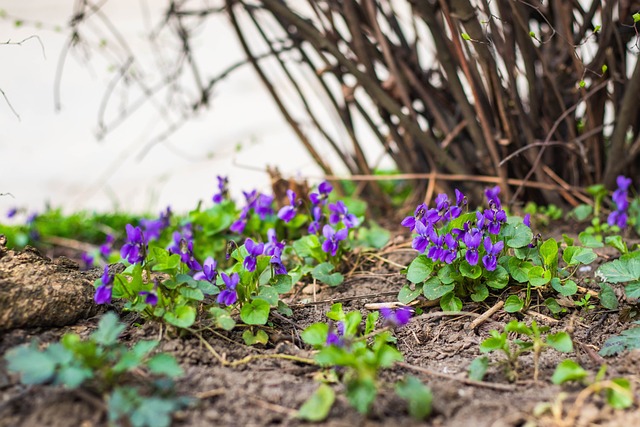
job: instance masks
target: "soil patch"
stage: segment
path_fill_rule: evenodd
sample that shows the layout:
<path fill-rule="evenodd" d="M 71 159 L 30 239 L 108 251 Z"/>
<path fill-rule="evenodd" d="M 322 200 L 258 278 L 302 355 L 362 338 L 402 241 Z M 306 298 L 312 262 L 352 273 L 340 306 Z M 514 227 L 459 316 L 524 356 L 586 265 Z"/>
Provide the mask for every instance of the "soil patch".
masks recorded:
<path fill-rule="evenodd" d="M 492 328 L 499 330 L 515 316 L 500 310 L 476 329 L 469 328 L 473 314 L 441 315 L 439 307 L 424 306 L 424 313 L 396 332 L 399 350 L 403 353 L 406 362 L 382 373 L 382 389 L 369 415 L 362 415 L 349 406 L 339 384 L 333 385 L 339 396 L 323 426 L 405 426 L 422 425 L 445 426 L 556 426 L 572 409 L 582 386 L 554 386 L 549 380 L 556 366 L 566 355 L 550 350 L 543 352 L 540 363 L 540 381 L 533 383 L 533 360 L 529 357 L 522 358 L 517 382 L 509 384 L 500 368 L 491 367 L 484 381 L 496 387 L 470 383 L 466 380 L 468 366 L 479 354 L 479 345 Z M 124 338 L 130 342 L 162 336 L 160 350 L 174 354 L 186 373 L 178 383 L 179 392 L 197 398 L 192 406 L 174 415 L 174 426 L 235 426 L 302 425 L 294 413 L 318 386 L 314 378 L 320 368 L 284 359 L 257 358 L 235 367 L 223 366 L 197 336 L 177 336 L 153 323 L 136 326 L 138 319 L 126 314 L 123 318 L 129 325 Z M 202 336 L 217 352 L 230 362 L 254 355 L 290 354 L 311 359 L 312 351 L 300 341 L 298 333 L 313 322 L 326 321 L 325 314 L 333 302 L 342 302 L 346 310 L 360 310 L 366 315 L 365 303 L 394 301 L 399 290 L 406 282 L 397 265 L 406 265 L 415 256 L 409 251 L 400 249 L 375 257 L 363 257 L 341 286 L 333 288 L 299 283 L 291 293 L 289 302 L 293 310 L 293 318 L 272 317 L 273 323 L 266 330 L 270 338 L 267 346 L 249 347 L 242 342 L 241 331 L 203 331 Z M 8 374 L 3 358 L 0 362 L 0 426 L 107 426 L 103 403 L 89 396 L 51 386 L 22 386 L 15 375 Z M 570 331 L 577 353 L 569 355 L 590 372 L 596 372 L 605 361 L 596 354 L 607 338 L 630 327 L 620 312 L 603 310 L 574 311 L 555 320 L 541 309 L 542 316 L 521 318 L 528 322 L 533 319 L 555 331 Z M 408 374 L 421 378 L 433 391 L 433 414 L 423 423 L 409 418 L 406 403 L 395 395 L 391 384 Z M 65 327 L 16 329 L 3 332 L 0 341 L 0 355 L 13 346 L 35 339 L 44 344 L 56 341 L 64 332 L 73 331 L 85 337 L 96 327 L 99 316 L 95 315 Z M 579 407 L 574 425 L 640 426 L 640 414 L 637 410 L 617 411 L 607 406 L 601 397 L 594 396 Z M 637 402 L 640 376 L 640 350 L 606 359 L 609 376 L 624 376 L 634 382 Z M 465 304 L 463 312 L 482 314 L 497 300 L 488 300 L 481 304 Z M 536 413 L 536 407 L 545 402 L 555 405 L 557 415 Z M 91 284 L 97 272 L 79 273 Z M 595 271 L 594 267 L 581 273 L 587 277 Z M 585 287 L 596 282 L 583 280 Z M 494 362 L 500 356 L 490 355 Z"/>

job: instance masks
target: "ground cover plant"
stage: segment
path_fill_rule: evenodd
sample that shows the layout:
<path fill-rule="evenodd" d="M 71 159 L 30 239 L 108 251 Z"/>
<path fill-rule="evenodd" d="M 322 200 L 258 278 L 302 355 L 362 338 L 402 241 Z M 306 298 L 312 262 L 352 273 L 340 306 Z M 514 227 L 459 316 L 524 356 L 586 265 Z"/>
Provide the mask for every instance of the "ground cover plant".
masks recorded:
<path fill-rule="evenodd" d="M 274 196 L 250 191 L 239 205 L 228 197 L 227 180 L 220 176 L 214 197 L 182 216 L 168 208 L 155 217 L 85 217 L 86 225 L 110 221 L 97 235 L 84 234 L 71 227 L 79 215 L 65 217 L 56 211 L 28 218 L 24 225 L 2 228 L 15 244 L 28 240 L 32 244 L 73 241 L 78 237 L 92 243 L 75 255 L 87 272 L 98 270 L 91 304 L 115 308 L 129 322 L 121 324 L 114 313 L 107 314 L 82 338 L 74 332 L 41 341 L 15 335 L 2 347 L 12 393 L 0 409 L 12 420 L 26 419 L 15 400 L 20 385 L 50 384 L 53 400 L 64 390 L 77 391 L 81 404 L 93 404 L 103 408 L 95 419 L 98 423 L 142 425 L 196 425 L 207 410 L 230 425 L 238 410 L 224 390 L 245 372 L 254 372 L 249 381 L 263 382 L 265 363 L 287 364 L 292 369 L 312 369 L 314 377 L 277 378 L 281 365 L 274 366 L 276 395 L 288 396 L 286 402 L 261 400 L 265 412 L 278 414 L 280 422 L 330 422 L 338 416 L 364 417 L 382 422 L 389 417 L 455 423 L 455 417 L 440 400 L 448 393 L 439 382 L 515 394 L 532 381 L 545 398 L 528 396 L 530 409 L 517 418 L 568 425 L 581 417 L 577 408 L 596 405 L 601 420 L 634 418 L 627 410 L 637 404 L 638 365 L 619 365 L 638 347 L 636 329 L 626 321 L 637 319 L 640 248 L 629 235 L 636 222 L 628 181 L 620 176 L 618 191 L 598 196 L 598 214 L 609 227 L 603 239 L 589 239 L 593 230 L 544 236 L 536 228 L 550 223 L 543 210 L 513 216 L 501 203 L 499 186 L 485 189 L 485 204 L 473 210 L 462 192 L 435 196 L 433 205 L 424 202 L 398 224 L 396 232 L 405 235 L 406 244 L 393 244 L 393 234 L 367 219 L 362 203 L 335 196 L 332 185 L 324 181 L 306 196 L 289 189 L 278 206 Z M 368 295 L 358 288 L 356 271 L 384 271 Z M 588 344 L 598 315 L 610 332 L 597 336 L 597 344 Z M 465 343 L 442 358 L 442 353 L 457 340 L 445 338 L 450 326 Z M 207 389 L 193 393 L 191 381 L 213 376 Z M 422 358 L 419 354 L 434 354 L 444 370 Z M 614 259 L 602 260 L 598 250 L 615 250 Z M 198 348 L 196 361 L 175 349 L 186 347 L 188 355 Z M 494 420 L 511 413 L 504 407 L 493 414 Z M 582 364 L 599 373 L 590 381 Z M 569 387 L 558 395 L 553 384 Z M 49 214 L 58 219 L 54 224 L 43 221 Z M 385 274 L 395 278 L 393 284 L 384 284 Z M 592 227 L 596 217 L 581 218 Z M 122 339 L 124 330 L 136 338 Z M 45 227 L 59 234 L 46 236 Z M 295 398 L 284 391 L 290 384 Z M 433 319 L 456 319 L 432 324 Z M 153 355 L 155 348 L 170 350 Z M 617 363 L 604 367 L 612 357 Z M 473 324 L 462 321 L 475 316 Z"/>

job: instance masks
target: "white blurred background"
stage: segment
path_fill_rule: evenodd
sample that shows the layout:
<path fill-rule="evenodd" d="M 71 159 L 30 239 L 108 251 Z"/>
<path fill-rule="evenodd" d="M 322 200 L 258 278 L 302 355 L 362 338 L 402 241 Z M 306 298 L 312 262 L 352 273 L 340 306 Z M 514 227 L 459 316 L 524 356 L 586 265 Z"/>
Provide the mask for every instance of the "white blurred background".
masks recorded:
<path fill-rule="evenodd" d="M 115 73 L 113 66 L 93 53 L 87 60 L 76 52 L 66 58 L 60 81 L 60 110 L 56 111 L 54 100 L 55 78 L 61 52 L 69 36 L 66 26 L 72 13 L 73 0 L 0 0 L 0 42 L 16 43 L 33 36 L 21 44 L 0 44 L 0 86 L 19 118 L 14 113 L 4 99 L 0 99 L 0 193 L 12 193 L 0 197 L 0 221 L 6 222 L 5 214 L 11 207 L 21 207 L 30 212 L 42 211 L 46 205 L 68 212 L 84 209 L 103 211 L 118 209 L 139 212 L 157 213 L 169 204 L 178 212 L 185 212 L 201 200 L 208 204 L 216 188 L 216 175 L 229 175 L 232 194 L 237 197 L 241 191 L 256 187 L 266 192 L 270 188 L 268 176 L 262 171 L 266 165 L 275 165 L 287 176 L 300 175 L 318 177 L 322 174 L 285 122 L 251 67 L 246 64 L 216 86 L 212 106 L 161 143 L 149 149 L 145 147 L 163 128 L 158 115 L 151 105 L 146 105 L 120 126 L 100 140 L 96 136 L 98 113 L 103 96 Z M 161 15 L 165 2 L 149 0 L 110 0 L 103 9 L 142 59 L 153 54 L 145 36 Z M 224 15 L 209 22 L 203 30 L 207 45 L 195 46 L 210 51 L 200 68 L 213 75 L 244 57 L 239 45 Z"/>

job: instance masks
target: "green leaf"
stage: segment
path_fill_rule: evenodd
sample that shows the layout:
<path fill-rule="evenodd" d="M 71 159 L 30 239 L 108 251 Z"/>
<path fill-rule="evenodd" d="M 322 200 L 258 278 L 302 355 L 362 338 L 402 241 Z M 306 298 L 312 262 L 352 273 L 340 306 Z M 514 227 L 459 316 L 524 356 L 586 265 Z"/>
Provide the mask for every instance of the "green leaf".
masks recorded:
<path fill-rule="evenodd" d="M 307 399 L 298 412 L 297 417 L 308 421 L 317 422 L 326 419 L 335 400 L 335 393 L 331 387 L 325 384 L 321 384 L 315 392 Z"/>
<path fill-rule="evenodd" d="M 156 246 L 152 246 L 154 247 L 150 247 L 150 255 L 153 260 L 155 260 L 155 263 L 152 268 L 153 271 L 159 271 L 164 272 L 171 273 L 177 270 L 180 264 L 180 254 L 169 254 L 168 250 Z"/>
<path fill-rule="evenodd" d="M 192 300 L 201 301 L 205 298 L 203 293 L 200 289 L 196 288 L 184 287 L 180 287 L 179 292 L 185 299 Z"/>
<path fill-rule="evenodd" d="M 462 302 L 453 292 L 449 292 L 442 296 L 440 300 L 440 305 L 443 311 L 452 311 L 454 312 L 462 310 Z"/>
<path fill-rule="evenodd" d="M 552 376 L 552 382 L 557 385 L 563 384 L 569 381 L 580 381 L 586 378 L 588 374 L 578 363 L 570 359 L 566 359 L 558 364 Z"/>
<path fill-rule="evenodd" d="M 286 293 L 290 291 L 293 286 L 293 282 L 292 277 L 287 274 L 283 275 L 276 275 L 274 279 L 272 279 L 272 285 L 275 290 L 280 294 Z"/>
<path fill-rule="evenodd" d="M 533 266 L 530 262 L 517 259 L 516 257 L 511 257 L 507 264 L 511 276 L 515 280 L 522 283 L 527 282 L 529 278 L 528 273 Z"/>
<path fill-rule="evenodd" d="M 293 316 L 293 312 L 289 306 L 281 300 L 279 300 L 277 306 L 277 311 L 283 315 L 288 317 L 292 317 Z"/>
<path fill-rule="evenodd" d="M 425 255 L 423 254 L 416 257 L 411 263 L 408 268 L 407 273 L 407 280 L 413 283 L 419 283 L 424 281 L 428 278 L 431 273 L 433 269 L 433 261 Z"/>
<path fill-rule="evenodd" d="M 139 404 L 131 414 L 129 418 L 133 427 L 169 427 L 171 424 L 171 419 L 170 414 L 180 407 L 175 400 L 158 398 L 159 397 L 149 397 L 141 400 Z"/>
<path fill-rule="evenodd" d="M 330 262 L 325 262 L 320 264 L 313 269 L 311 273 L 313 278 L 314 278 L 333 287 L 333 286 L 337 286 L 343 282 L 344 278 L 342 274 L 338 272 L 331 273 L 335 267 Z"/>
<path fill-rule="evenodd" d="M 364 334 L 367 335 L 371 333 L 375 330 L 375 327 L 380 315 L 380 311 L 373 311 L 368 314 L 366 318 L 365 325 L 365 329 Z"/>
<path fill-rule="evenodd" d="M 509 281 L 509 274 L 506 269 L 499 265 L 492 271 L 486 271 L 484 274 L 485 281 L 486 286 L 490 287 L 494 289 L 502 289 L 506 287 Z"/>
<path fill-rule="evenodd" d="M 617 336 L 613 336 L 607 339 L 598 353 L 602 356 L 609 356 L 617 354 L 625 350 L 632 350 L 640 348 L 640 327 L 634 327 L 621 332 L 621 334 Z"/>
<path fill-rule="evenodd" d="M 516 295 L 511 295 L 505 300 L 504 309 L 506 312 L 511 313 L 518 312 L 522 310 L 524 306 L 524 301 Z"/>
<path fill-rule="evenodd" d="M 618 250 L 621 254 L 625 254 L 628 253 L 628 249 L 626 243 L 625 243 L 620 235 L 616 235 L 612 236 L 609 236 L 605 237 L 605 242 L 607 245 L 612 247 Z"/>
<path fill-rule="evenodd" d="M 602 74 L 606 73 L 607 69 L 608 71 L 608 66 L 605 64 L 603 64 L 601 68 L 601 70 Z M 599 26 L 596 27 L 598 31 L 600 30 Z M 598 32 L 596 31 L 594 30 L 594 32 Z"/>
<path fill-rule="evenodd" d="M 537 287 L 542 286 L 549 282 L 551 278 L 551 273 L 547 270 L 540 266 L 535 266 L 528 270 L 528 280 L 532 287 Z"/>
<path fill-rule="evenodd" d="M 551 312 L 553 315 L 561 313 L 563 309 L 559 304 L 556 299 L 550 297 L 550 298 L 545 299 L 544 304 Z"/>
<path fill-rule="evenodd" d="M 479 302 L 483 301 L 489 296 L 489 292 L 487 287 L 484 283 L 479 283 L 474 286 L 473 291 L 470 296 L 473 301 L 475 302 Z"/>
<path fill-rule="evenodd" d="M 141 365 L 142 361 L 147 355 L 151 351 L 158 345 L 158 341 L 141 341 L 135 344 L 132 349 L 124 353 L 118 362 L 112 368 L 114 372 L 121 373 L 135 368 Z"/>
<path fill-rule="evenodd" d="M 93 372 L 90 368 L 78 366 L 62 366 L 58 372 L 56 378 L 56 383 L 65 385 L 66 387 L 71 389 L 79 387 L 86 380 L 93 378 Z"/>
<path fill-rule="evenodd" d="M 268 343 L 269 338 L 267 334 L 264 330 L 260 329 L 254 334 L 248 329 L 243 332 L 242 337 L 246 345 L 264 344 L 263 345 Z"/>
<path fill-rule="evenodd" d="M 266 285 L 260 287 L 258 295 L 256 298 L 259 298 L 264 300 L 272 306 L 276 306 L 279 299 L 279 295 L 277 290 L 270 286 Z"/>
<path fill-rule="evenodd" d="M 625 293 L 627 298 L 640 298 L 640 281 L 635 281 L 631 283 L 630 283 L 625 286 Z"/>
<path fill-rule="evenodd" d="M 381 249 L 389 242 L 391 235 L 389 231 L 381 227 L 374 223 L 370 228 L 361 227 L 359 231 L 359 237 L 370 247 L 377 249 Z"/>
<path fill-rule="evenodd" d="M 596 260 L 597 256 L 591 248 L 587 248 L 575 246 L 569 246 L 564 249 L 563 255 L 563 259 L 569 266 L 581 264 L 589 264 Z"/>
<path fill-rule="evenodd" d="M 328 324 L 322 322 L 320 323 L 315 323 L 306 328 L 301 334 L 301 337 L 304 342 L 316 348 L 321 348 L 326 344 L 329 328 Z"/>
<path fill-rule="evenodd" d="M 482 381 L 487 370 L 489 365 L 489 358 L 485 356 L 481 356 L 474 359 L 469 366 L 468 371 L 468 375 L 470 379 L 477 381 Z"/>
<path fill-rule="evenodd" d="M 516 222 L 514 223 L 507 223 L 502 228 L 499 236 L 504 239 L 505 245 L 512 248 L 521 248 L 530 244 L 533 238 L 533 234 L 531 229 L 521 222 Z"/>
<path fill-rule="evenodd" d="M 91 338 L 98 344 L 105 346 L 110 346 L 116 344 L 120 335 L 125 330 L 125 325 L 120 323 L 117 315 L 112 312 L 107 312 L 101 319 L 98 325 L 98 329 L 91 334 Z"/>
<path fill-rule="evenodd" d="M 422 288 L 423 293 L 426 298 L 430 300 L 434 300 L 439 298 L 448 293 L 454 290 L 455 286 L 454 284 L 446 285 L 441 282 L 439 277 L 436 276 L 431 278 L 425 282 Z"/>
<path fill-rule="evenodd" d="M 412 301 L 416 299 L 423 291 L 423 286 L 420 284 L 415 286 L 414 290 L 411 290 L 410 286 L 408 285 L 403 286 L 400 291 L 398 295 L 398 301 L 404 304 L 407 304 Z"/>
<path fill-rule="evenodd" d="M 565 296 L 571 296 L 577 293 L 577 285 L 574 281 L 570 279 L 566 280 L 563 284 L 559 278 L 555 277 L 551 280 L 551 287 L 562 295 Z"/>
<path fill-rule="evenodd" d="M 246 303 L 241 307 L 240 317 L 245 324 L 252 325 L 262 325 L 266 324 L 269 316 L 270 308 L 270 304 L 262 299 L 253 299 L 250 303 Z"/>
<path fill-rule="evenodd" d="M 557 332 L 559 333 L 551 334 L 547 335 L 546 339 L 546 343 L 551 347 L 558 351 L 568 353 L 573 351 L 573 346 L 572 341 L 570 335 L 566 332 Z"/>
<path fill-rule="evenodd" d="M 160 353 L 153 356 L 147 363 L 149 370 L 154 374 L 167 376 L 171 378 L 175 378 L 179 377 L 183 375 L 183 371 L 182 369 L 176 360 L 175 357 L 167 353 Z"/>
<path fill-rule="evenodd" d="M 631 384 L 629 380 L 625 378 L 615 378 L 611 381 L 621 388 L 607 388 L 605 392 L 607 402 L 613 409 L 625 409 L 631 407 L 633 404 L 634 399 L 631 387 Z"/>
<path fill-rule="evenodd" d="M 600 288 L 599 296 L 600 304 L 605 308 L 611 310 L 616 310 L 618 307 L 618 300 L 613 289 L 609 284 L 605 283 L 600 283 Z"/>
<path fill-rule="evenodd" d="M 334 345 L 324 347 L 316 354 L 314 358 L 316 362 L 322 366 L 349 366 L 355 362 L 355 356 L 344 349 Z"/>
<path fill-rule="evenodd" d="M 570 212 L 570 216 L 573 216 L 578 222 L 582 222 L 588 219 L 593 213 L 593 208 L 589 205 L 583 204 L 576 207 Z"/>
<path fill-rule="evenodd" d="M 466 33 L 461 33 L 461 38 L 462 36 L 463 40 L 467 41 L 471 41 L 471 37 Z"/>
<path fill-rule="evenodd" d="M 640 12 L 636 12 L 638 13 L 634 13 L 632 16 L 634 23 L 640 22 Z"/>
<path fill-rule="evenodd" d="M 422 420 L 431 414 L 431 409 L 433 396 L 431 390 L 418 379 L 410 375 L 405 381 L 396 384 L 396 392 L 398 396 L 408 401 L 409 407 L 409 413 L 415 420 Z"/>
<path fill-rule="evenodd" d="M 216 326 L 228 331 L 232 330 L 236 324 L 235 320 L 231 317 L 229 311 L 220 307 L 212 307 L 208 310 L 212 316 Z"/>
<path fill-rule="evenodd" d="M 365 378 L 363 379 L 358 379 L 351 381 L 347 384 L 346 396 L 352 406 L 356 408 L 356 410 L 362 414 L 367 414 L 377 394 L 377 388 L 373 379 L 369 378 Z"/>
<path fill-rule="evenodd" d="M 544 265 L 548 267 L 550 270 L 554 271 L 557 269 L 558 261 L 558 245 L 556 239 L 550 238 L 541 244 L 539 249 L 540 255 L 542 258 Z"/>
<path fill-rule="evenodd" d="M 479 265 L 471 266 L 466 260 L 460 263 L 460 272 L 462 276 L 467 277 L 471 279 L 475 279 L 479 278 L 482 274 L 482 269 Z"/>
<path fill-rule="evenodd" d="M 604 246 L 601 240 L 601 236 L 590 233 L 584 231 L 580 232 L 578 237 L 580 242 L 584 247 L 595 248 L 599 248 Z"/>
<path fill-rule="evenodd" d="M 4 356 L 8 363 L 8 371 L 20 373 L 22 384 L 42 384 L 52 379 L 55 373 L 56 365 L 53 359 L 44 353 L 39 351 L 35 342 L 33 342 L 29 345 L 23 345 L 10 349 Z"/>
<path fill-rule="evenodd" d="M 482 341 L 480 345 L 479 349 L 482 353 L 486 353 L 503 349 L 505 347 L 507 338 L 505 333 L 499 333 L 496 331 L 492 331 L 492 336 Z"/>
<path fill-rule="evenodd" d="M 196 317 L 196 311 L 194 307 L 186 305 L 177 306 L 173 311 L 167 311 L 163 316 L 164 320 L 173 325 L 180 328 L 187 328 L 193 325 L 195 321 Z"/>
<path fill-rule="evenodd" d="M 342 303 L 336 303 L 331 306 L 330 311 L 326 313 L 326 316 L 330 319 L 334 320 L 335 321 L 344 321 L 346 317 L 344 312 L 343 310 Z"/>
<path fill-rule="evenodd" d="M 598 269 L 596 275 L 603 277 L 608 283 L 620 283 L 640 280 L 640 258 L 631 253 L 622 256 L 618 259 L 601 265 Z"/>

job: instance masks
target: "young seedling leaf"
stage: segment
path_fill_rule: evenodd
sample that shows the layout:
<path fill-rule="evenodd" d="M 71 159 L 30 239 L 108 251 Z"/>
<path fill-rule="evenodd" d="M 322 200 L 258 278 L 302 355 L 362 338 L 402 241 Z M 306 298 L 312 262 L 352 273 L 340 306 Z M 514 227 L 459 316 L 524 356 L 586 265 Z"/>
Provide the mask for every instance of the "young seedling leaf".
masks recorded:
<path fill-rule="evenodd" d="M 245 303 L 242 307 L 240 314 L 240 316 L 243 322 L 249 325 L 265 325 L 269 317 L 270 307 L 269 303 L 261 299 L 254 299 L 249 303 Z"/>
<path fill-rule="evenodd" d="M 604 277 L 605 280 L 610 283 L 620 283 L 640 280 L 640 258 L 631 253 L 622 256 L 618 259 L 601 265 L 597 271 L 597 275 Z"/>
<path fill-rule="evenodd" d="M 300 408 L 297 415 L 300 418 L 308 421 L 317 422 L 322 421 L 326 419 L 335 400 L 335 393 L 331 387 L 325 384 L 321 384 L 315 392 L 305 402 Z"/>
<path fill-rule="evenodd" d="M 402 398 L 408 401 L 409 413 L 415 420 L 422 420 L 430 415 L 433 396 L 431 390 L 418 379 L 414 377 L 410 376 L 404 381 L 396 384 L 396 393 Z"/>
<path fill-rule="evenodd" d="M 164 314 L 163 318 L 169 323 L 180 328 L 187 328 L 193 325 L 195 321 L 196 317 L 196 311 L 194 307 L 186 305 L 178 306 L 173 311 L 169 311 Z"/>
<path fill-rule="evenodd" d="M 577 293 L 577 285 L 574 281 L 569 279 L 562 283 L 559 278 L 555 277 L 551 279 L 551 284 L 552 288 L 562 295 L 565 296 L 571 296 Z"/>
<path fill-rule="evenodd" d="M 149 370 L 153 373 L 159 375 L 164 375 L 173 378 L 179 377 L 183 375 L 183 371 L 182 369 L 176 360 L 172 355 L 165 353 L 159 353 L 152 357 L 147 363 Z"/>
<path fill-rule="evenodd" d="M 511 295 L 505 300 L 504 309 L 505 311 L 509 313 L 513 313 L 518 312 L 522 310 L 524 306 L 524 302 L 521 298 L 516 295 Z"/>
<path fill-rule="evenodd" d="M 600 287 L 601 289 L 599 293 L 599 297 L 600 303 L 604 308 L 611 310 L 616 310 L 619 304 L 617 297 L 613 289 L 609 284 L 605 283 L 600 283 Z"/>
<path fill-rule="evenodd" d="M 450 311 L 454 312 L 462 310 L 462 301 L 456 296 L 455 296 L 454 292 L 447 292 L 440 300 L 440 305 L 443 311 Z"/>
<path fill-rule="evenodd" d="M 108 312 L 103 316 L 99 322 L 97 330 L 92 333 L 91 337 L 96 343 L 105 346 L 110 346 L 116 344 L 120 334 L 125 330 L 125 325 L 119 322 L 118 316 L 112 312 Z"/>
<path fill-rule="evenodd" d="M 570 335 L 566 332 L 559 332 L 557 333 L 548 335 L 546 339 L 547 344 L 558 351 L 568 353 L 573 351 L 573 346 L 572 341 Z"/>
<path fill-rule="evenodd" d="M 243 332 L 242 337 L 246 345 L 264 344 L 263 345 L 267 344 L 269 339 L 268 334 L 264 330 L 260 329 L 254 334 L 248 329 Z"/>
<path fill-rule="evenodd" d="M 580 381 L 586 378 L 588 374 L 578 363 L 569 359 L 567 359 L 558 364 L 552 376 L 552 382 L 557 385 L 562 384 L 569 381 Z"/>
<path fill-rule="evenodd" d="M 56 365 L 53 359 L 44 353 L 39 351 L 34 341 L 29 345 L 24 345 L 12 348 L 4 356 L 8 363 L 8 371 L 20 373 L 22 383 L 27 384 L 42 384 L 52 379 L 55 373 Z"/>
<path fill-rule="evenodd" d="M 629 379 L 625 378 L 615 378 L 611 381 L 618 387 L 608 387 L 605 392 L 607 403 L 615 409 L 625 409 L 631 407 L 633 404 L 634 399 Z"/>
<path fill-rule="evenodd" d="M 408 284 L 402 287 L 398 295 L 398 301 L 407 304 L 412 301 L 416 299 L 423 291 L 423 287 L 421 284 L 417 284 L 413 290 L 412 290 Z"/>
<path fill-rule="evenodd" d="M 606 340 L 599 352 L 600 356 L 609 356 L 617 354 L 625 350 L 631 350 L 640 348 L 640 327 L 634 327 L 621 332 L 621 334 L 617 336 L 613 336 Z M 636 324 L 640 324 L 639 322 L 635 322 Z"/>
<path fill-rule="evenodd" d="M 301 337 L 305 343 L 306 343 L 317 348 L 319 348 L 325 345 L 328 336 L 329 326 L 325 323 L 314 323 L 308 327 L 301 333 Z"/>
<path fill-rule="evenodd" d="M 470 379 L 477 381 L 482 381 L 487 370 L 489 365 L 489 358 L 486 356 L 481 356 L 474 359 L 469 366 L 468 371 L 468 375 Z"/>

